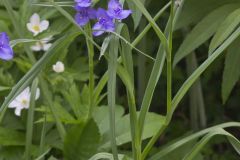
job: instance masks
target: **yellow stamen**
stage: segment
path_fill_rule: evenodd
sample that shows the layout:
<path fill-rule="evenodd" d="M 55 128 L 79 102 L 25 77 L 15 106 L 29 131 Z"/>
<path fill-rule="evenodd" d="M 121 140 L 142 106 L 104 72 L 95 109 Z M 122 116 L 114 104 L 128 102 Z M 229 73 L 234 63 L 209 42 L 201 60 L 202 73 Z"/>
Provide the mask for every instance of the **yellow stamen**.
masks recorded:
<path fill-rule="evenodd" d="M 36 30 L 34 31 L 39 32 L 40 31 L 40 27 L 38 26 L 33 26 L 33 30 Z"/>
<path fill-rule="evenodd" d="M 22 103 L 23 105 L 27 105 L 28 101 L 24 99 L 23 98 Z"/>

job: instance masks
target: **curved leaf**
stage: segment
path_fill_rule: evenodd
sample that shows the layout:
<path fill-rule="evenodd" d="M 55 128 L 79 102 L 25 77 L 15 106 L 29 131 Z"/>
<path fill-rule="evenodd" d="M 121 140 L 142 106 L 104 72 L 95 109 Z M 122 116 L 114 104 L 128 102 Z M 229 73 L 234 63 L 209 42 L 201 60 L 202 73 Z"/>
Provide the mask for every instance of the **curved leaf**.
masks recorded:
<path fill-rule="evenodd" d="M 239 79 L 240 75 L 240 69 L 237 67 L 235 66 L 238 66 L 240 62 L 240 52 L 239 54 L 240 46 L 240 38 L 238 38 L 229 48 L 227 53 L 225 61 L 225 65 L 223 74 L 222 87 L 222 97 L 223 103 L 225 103 L 229 96 L 233 88 Z"/>
<path fill-rule="evenodd" d="M 210 44 L 209 50 L 209 54 L 210 54 L 218 47 L 223 43 L 226 39 L 234 30 L 239 24 L 240 22 L 240 8 L 234 11 L 230 14 L 227 17 L 221 25 L 214 36 Z"/>
<path fill-rule="evenodd" d="M 240 3 L 233 3 L 235 4 L 231 4 L 225 5 L 216 9 L 209 14 L 196 25 L 193 29 L 187 36 L 183 42 L 175 55 L 173 63 L 174 66 L 182 59 L 193 51 L 206 41 L 215 33 L 219 26 L 229 13 L 230 13 L 234 10 L 240 7 Z"/>

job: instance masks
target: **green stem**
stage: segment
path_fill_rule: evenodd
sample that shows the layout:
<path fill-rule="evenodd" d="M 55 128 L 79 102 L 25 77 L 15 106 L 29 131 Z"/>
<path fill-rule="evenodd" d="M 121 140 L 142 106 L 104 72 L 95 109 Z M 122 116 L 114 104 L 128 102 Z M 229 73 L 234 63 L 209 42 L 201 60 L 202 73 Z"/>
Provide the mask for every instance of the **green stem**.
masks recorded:
<path fill-rule="evenodd" d="M 174 2 L 175 1 L 171 0 L 171 13 L 169 21 L 167 24 L 165 31 L 165 32 L 167 35 L 169 31 L 169 35 L 168 36 L 170 41 L 169 46 L 171 51 L 172 49 L 172 39 L 171 35 L 173 31 L 175 24 L 179 16 L 183 5 L 185 1 L 183 0 L 181 5 L 182 6 L 173 8 L 174 4 Z M 170 114 L 171 116 L 172 110 L 172 95 L 171 91 L 172 83 L 172 72 L 171 55 L 169 55 L 171 54 L 167 55 L 167 73 L 168 75 L 167 79 L 168 83 L 167 90 L 167 116 L 168 118 Z M 146 157 L 153 146 L 159 137 L 164 131 L 167 127 L 170 122 L 171 121 L 167 118 L 165 122 L 161 128 L 159 130 L 157 134 L 153 136 L 144 149 L 142 157 Z M 162 52 L 164 52 L 163 49 Z M 171 104 L 168 103 L 171 102 Z M 165 57 L 164 55 L 163 57 Z M 171 67 L 170 65 L 171 63 Z M 161 49 L 160 50 L 161 52 Z"/>
<path fill-rule="evenodd" d="M 164 132 L 167 126 L 168 125 L 164 124 L 155 136 L 152 138 L 151 139 L 148 143 L 146 147 L 145 147 L 143 152 L 142 155 L 142 159 L 144 160 L 147 156 L 149 152 L 152 148 L 152 147 L 158 139 L 160 135 Z"/>
<path fill-rule="evenodd" d="M 31 93 L 30 104 L 28 112 L 27 125 L 26 141 L 25 152 L 26 160 L 30 160 L 31 158 L 32 139 L 33 131 L 34 112 L 35 106 L 35 100 L 37 89 L 38 84 L 38 80 L 36 78 L 33 82 L 31 89 Z"/>
<path fill-rule="evenodd" d="M 94 88 L 95 84 L 94 79 L 94 47 L 91 41 L 87 38 L 86 39 L 88 51 L 89 65 L 89 111 L 88 118 L 91 118 L 94 107 Z M 86 27 L 86 32 L 91 39 L 92 39 L 92 30 L 90 25 L 89 23 Z"/>
<path fill-rule="evenodd" d="M 46 120 L 47 122 L 46 117 L 46 112 L 44 115 L 44 120 L 41 133 L 40 148 L 40 152 L 39 150 L 40 155 L 44 153 L 45 140 L 46 130 Z M 43 160 L 42 158 L 41 160 Z"/>
<path fill-rule="evenodd" d="M 108 65 L 108 72 L 109 76 L 108 87 L 108 101 L 109 109 L 110 123 L 111 141 L 112 151 L 114 159 L 114 160 L 118 160 L 118 155 L 116 139 L 115 122 L 115 105 L 116 84 L 116 74 L 117 66 L 118 48 L 118 44 L 117 37 L 114 36 L 113 39 L 110 44 L 109 60 Z"/>

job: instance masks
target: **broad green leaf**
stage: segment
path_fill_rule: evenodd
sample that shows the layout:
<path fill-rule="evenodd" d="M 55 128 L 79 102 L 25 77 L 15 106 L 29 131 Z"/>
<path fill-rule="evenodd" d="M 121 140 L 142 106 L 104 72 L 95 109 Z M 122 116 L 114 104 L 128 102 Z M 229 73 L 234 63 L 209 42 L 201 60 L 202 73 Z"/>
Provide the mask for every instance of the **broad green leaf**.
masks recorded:
<path fill-rule="evenodd" d="M 175 66 L 178 62 L 197 48 L 211 37 L 216 31 L 219 27 L 220 24 L 222 24 L 222 21 L 234 10 L 240 7 L 240 3 L 234 3 L 236 4 L 231 4 L 225 5 L 216 9 L 209 14 L 197 24 L 187 36 L 183 42 L 175 55 L 173 65 Z"/>
<path fill-rule="evenodd" d="M 146 116 L 146 118 L 144 130 L 142 138 L 142 140 L 149 138 L 156 134 L 162 125 L 165 121 L 165 119 L 163 116 L 153 113 L 148 113 Z M 121 118 L 116 122 L 116 126 L 118 126 L 116 129 L 116 135 L 117 145 L 121 145 L 132 141 L 131 136 L 131 131 L 129 119 L 129 113 Z M 110 147 L 110 143 L 109 134 L 108 132 L 105 132 L 103 136 L 103 141 L 101 147 L 106 148 Z"/>
<path fill-rule="evenodd" d="M 66 135 L 64 143 L 64 155 L 65 159 L 70 160 L 87 160 L 93 155 L 96 153 L 98 148 L 101 137 L 99 131 L 98 127 L 94 121 L 92 120 L 91 120 L 87 123 L 74 126 L 70 129 Z"/>
<path fill-rule="evenodd" d="M 228 50 L 225 60 L 225 65 L 223 74 L 222 87 L 222 97 L 223 103 L 225 103 L 229 96 L 233 88 L 239 79 L 240 77 L 240 69 L 237 67 L 240 63 L 240 51 L 239 53 L 240 47 L 240 38 L 237 39 L 237 40 L 232 43 Z"/>
<path fill-rule="evenodd" d="M 0 145 L 7 146 L 24 146 L 25 144 L 25 134 L 17 131 L 15 130 L 5 128 L 1 127 L 0 128 Z"/>
<path fill-rule="evenodd" d="M 226 39 L 234 30 L 239 24 L 240 22 L 240 8 L 234 11 L 230 14 L 227 17 L 223 22 L 219 28 L 211 41 L 209 49 L 209 54 L 211 54 L 217 47 L 223 43 Z"/>
<path fill-rule="evenodd" d="M 108 106 L 99 106 L 101 107 L 96 107 L 93 113 L 93 118 L 97 124 L 100 132 L 102 134 L 106 133 L 109 129 L 109 110 Z M 124 112 L 124 108 L 122 106 L 118 106 L 118 104 L 115 108 L 115 117 L 116 121 L 119 121 L 122 116 L 123 116 Z"/>

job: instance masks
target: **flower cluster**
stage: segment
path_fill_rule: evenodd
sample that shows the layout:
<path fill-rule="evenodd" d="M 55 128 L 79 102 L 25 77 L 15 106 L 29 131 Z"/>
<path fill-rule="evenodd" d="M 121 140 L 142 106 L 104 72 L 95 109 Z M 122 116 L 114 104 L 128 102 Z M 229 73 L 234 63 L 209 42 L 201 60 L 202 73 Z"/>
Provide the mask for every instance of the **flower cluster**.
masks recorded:
<path fill-rule="evenodd" d="M 30 20 L 28 24 L 27 22 L 27 27 L 29 31 L 33 33 L 33 36 L 36 36 L 42 32 L 48 29 L 49 25 L 49 21 L 45 20 L 42 20 L 41 22 L 39 14 L 35 13 L 30 17 Z M 47 43 L 52 39 L 52 36 L 51 36 L 44 38 L 37 42 L 36 43 L 35 45 L 31 46 L 31 48 L 32 50 L 37 52 L 40 51 L 47 51 L 52 45 L 51 43 Z"/>
<path fill-rule="evenodd" d="M 115 30 L 115 20 L 121 20 L 126 18 L 133 12 L 130 10 L 124 10 L 123 8 L 123 4 L 120 3 L 119 0 L 110 0 L 108 4 L 108 10 L 102 9 L 104 8 L 99 8 L 95 11 L 91 6 L 93 1 L 89 0 L 75 0 L 76 4 L 75 5 L 75 11 L 76 9 L 77 13 L 75 16 L 75 20 L 78 25 L 83 26 L 87 24 L 91 19 L 97 19 L 97 23 L 93 26 L 93 31 L 94 29 L 93 35 L 96 36 L 102 35 L 105 32 L 111 32 Z"/>

